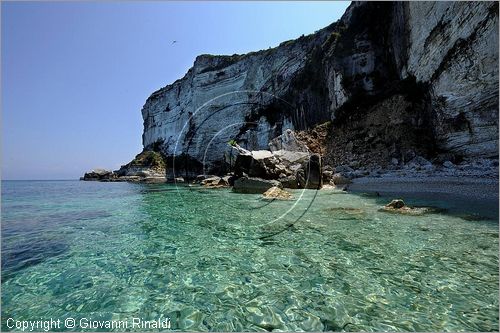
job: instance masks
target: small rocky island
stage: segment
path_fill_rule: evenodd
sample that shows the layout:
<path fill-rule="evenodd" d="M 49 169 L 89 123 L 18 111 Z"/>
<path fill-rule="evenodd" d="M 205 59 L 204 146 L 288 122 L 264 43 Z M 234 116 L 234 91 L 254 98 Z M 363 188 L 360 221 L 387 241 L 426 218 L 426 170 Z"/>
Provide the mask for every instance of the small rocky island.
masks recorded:
<path fill-rule="evenodd" d="M 473 177 L 498 181 L 498 2 L 353 2 L 340 20 L 310 35 L 284 42 L 277 47 L 247 54 L 227 56 L 199 55 L 185 76 L 151 94 L 142 110 L 144 124 L 143 151 L 117 171 L 93 170 L 83 175 L 82 180 L 111 181 L 197 183 L 212 188 L 232 186 L 234 191 L 244 193 L 263 193 L 271 188 L 318 189 L 327 186 L 345 187 L 357 179 Z"/>

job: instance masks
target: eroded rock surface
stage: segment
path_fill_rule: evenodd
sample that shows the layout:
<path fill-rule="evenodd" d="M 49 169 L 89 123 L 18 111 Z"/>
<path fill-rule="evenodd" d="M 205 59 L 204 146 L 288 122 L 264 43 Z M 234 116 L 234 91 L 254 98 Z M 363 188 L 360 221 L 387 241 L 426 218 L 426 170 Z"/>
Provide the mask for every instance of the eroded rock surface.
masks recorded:
<path fill-rule="evenodd" d="M 200 174 L 224 175 L 232 171 L 237 154 L 231 146 L 237 144 L 249 151 L 269 150 L 275 154 L 279 151 L 309 152 L 321 155 L 323 166 L 350 165 L 354 171 L 342 172 L 349 179 L 403 168 L 422 173 L 431 173 L 446 160 L 456 165 L 464 161 L 498 158 L 498 2 L 353 2 L 339 21 L 310 35 L 282 43 L 277 47 L 241 55 L 224 56 L 200 55 L 184 77 L 154 92 L 147 100 L 142 110 L 144 123 L 143 144 L 146 151 L 155 151 L 166 156 L 166 179 L 193 178 Z M 269 174 L 285 183 L 302 184 L 307 175 L 298 168 L 289 174 L 280 169 L 270 170 L 269 166 L 275 156 L 261 157 L 261 169 L 255 168 L 251 176 L 258 177 Z M 149 170 L 134 169 L 132 165 L 125 171 L 132 174 Z M 423 164 L 413 159 L 418 156 L 434 164 Z M 307 150 L 296 139 L 306 144 Z"/>
<path fill-rule="evenodd" d="M 292 194 L 278 187 L 273 187 L 264 192 L 263 195 L 264 199 L 268 199 L 273 200 L 273 199 L 284 200 L 289 200 L 292 198 Z"/>
<path fill-rule="evenodd" d="M 161 178 L 165 179 L 166 175 L 166 162 L 165 158 L 161 153 L 153 151 L 144 151 L 139 154 L 129 163 L 122 166 L 117 172 L 118 177 L 128 177 L 132 176 L 143 177 L 150 177 Z"/>
<path fill-rule="evenodd" d="M 267 180 L 259 178 L 251 177 L 242 177 L 235 180 L 233 188 L 234 192 L 242 193 L 246 193 L 261 194 L 273 187 L 281 188 L 282 186 L 279 181 L 273 180 Z"/>
<path fill-rule="evenodd" d="M 90 171 L 85 173 L 83 177 L 80 178 L 80 180 L 89 181 L 102 181 L 116 178 L 116 174 L 115 174 L 111 171 L 103 169 L 94 169 Z"/>

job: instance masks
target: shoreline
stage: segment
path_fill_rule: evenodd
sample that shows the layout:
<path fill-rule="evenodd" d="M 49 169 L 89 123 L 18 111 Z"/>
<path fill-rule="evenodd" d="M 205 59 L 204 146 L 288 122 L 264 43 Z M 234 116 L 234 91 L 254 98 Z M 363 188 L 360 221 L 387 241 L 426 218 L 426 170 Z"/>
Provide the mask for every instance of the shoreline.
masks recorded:
<path fill-rule="evenodd" d="M 445 177 L 439 176 L 417 177 L 405 177 L 392 176 L 388 177 L 370 177 L 356 178 L 348 187 L 348 191 L 354 194 L 369 194 L 386 199 L 393 199 L 400 198 L 411 203 L 418 204 L 431 202 L 437 206 L 447 205 L 445 207 L 452 213 L 467 215 L 471 219 L 482 217 L 498 221 L 499 215 L 499 180 L 491 178 L 463 177 L 453 176 Z M 474 207 L 474 211 L 470 210 L 471 205 Z"/>
<path fill-rule="evenodd" d="M 387 177 L 363 177 L 354 179 L 348 188 L 351 192 L 374 191 L 381 193 L 390 193 L 399 192 L 403 194 L 408 193 L 447 194 L 470 199 L 498 200 L 499 196 L 499 180 L 491 178 L 484 178 L 457 176 L 452 176 L 444 177 L 440 176 L 414 177 L 389 176 Z"/>

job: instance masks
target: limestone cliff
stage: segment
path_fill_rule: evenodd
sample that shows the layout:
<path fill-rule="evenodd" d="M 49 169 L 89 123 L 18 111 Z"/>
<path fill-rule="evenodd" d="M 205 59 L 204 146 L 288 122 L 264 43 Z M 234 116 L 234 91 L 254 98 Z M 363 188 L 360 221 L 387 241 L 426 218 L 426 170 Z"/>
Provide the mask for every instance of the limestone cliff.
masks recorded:
<path fill-rule="evenodd" d="M 352 4 L 339 21 L 313 34 L 283 43 L 274 48 L 242 55 L 224 56 L 201 55 L 196 58 L 193 66 L 183 78 L 153 93 L 142 108 L 144 123 L 143 143 L 145 150 L 159 151 L 168 156 L 183 155 L 196 166 L 196 172 L 212 173 L 222 170 L 231 160 L 230 140 L 234 140 L 247 149 L 265 149 L 270 141 L 288 129 L 305 130 L 331 120 L 325 154 L 327 163 L 338 164 L 353 160 L 383 164 L 394 158 L 404 160 L 418 154 L 431 158 L 446 155 L 455 159 L 498 156 L 498 4 L 494 2 L 364 2 Z M 188 172 L 189 166 L 183 163 L 183 171 Z"/>

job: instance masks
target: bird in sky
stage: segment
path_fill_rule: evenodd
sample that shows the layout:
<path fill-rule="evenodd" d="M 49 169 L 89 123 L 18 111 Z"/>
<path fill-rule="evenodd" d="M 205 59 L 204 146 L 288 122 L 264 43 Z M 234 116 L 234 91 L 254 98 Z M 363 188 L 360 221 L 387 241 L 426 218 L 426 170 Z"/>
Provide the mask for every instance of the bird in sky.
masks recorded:
<path fill-rule="evenodd" d="M 173 40 L 172 43 L 172 45 L 178 42 L 175 40 Z"/>

